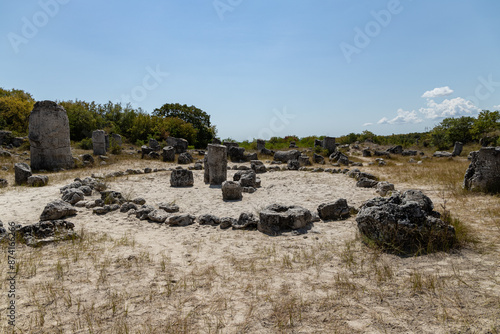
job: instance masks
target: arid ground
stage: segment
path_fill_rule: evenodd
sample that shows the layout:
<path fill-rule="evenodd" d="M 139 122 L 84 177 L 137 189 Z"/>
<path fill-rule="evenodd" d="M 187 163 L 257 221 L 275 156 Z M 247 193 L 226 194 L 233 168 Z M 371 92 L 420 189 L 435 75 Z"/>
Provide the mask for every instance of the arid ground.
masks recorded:
<path fill-rule="evenodd" d="M 447 211 L 461 222 L 461 246 L 448 252 L 406 257 L 385 253 L 364 244 L 358 233 L 355 217 L 340 221 L 317 222 L 304 234 L 288 232 L 274 237 L 252 230 L 223 230 L 216 226 L 171 227 L 150 222 L 116 211 L 101 216 L 93 215 L 91 209 L 79 208 L 76 216 L 68 218 L 81 238 L 35 248 L 17 244 L 16 317 L 16 333 L 500 333 L 500 196 L 463 192 L 460 185 L 469 162 L 465 157 L 424 160 L 422 164 L 410 164 L 407 157 L 388 159 L 387 166 L 365 166 L 375 158 L 358 158 L 366 164 L 361 169 L 395 184 L 397 190 L 420 189 L 432 199 L 437 211 Z M 355 180 L 343 174 L 282 171 L 260 174 L 262 187 L 239 202 L 223 202 L 220 189 L 210 187 L 203 182 L 203 171 L 194 171 L 195 183 L 193 188 L 170 188 L 170 171 L 105 179 L 109 189 L 119 191 L 128 198 L 141 197 L 156 208 L 160 202 L 175 202 L 183 213 L 198 215 L 209 213 L 217 216 L 238 218 L 241 212 L 257 213 L 271 203 L 294 204 L 315 211 L 319 204 L 345 198 L 351 206 L 359 207 L 367 200 L 377 196 L 374 189 L 355 188 Z M 175 165 L 124 155 L 110 158 L 108 165 L 49 174 L 49 186 L 38 188 L 14 185 L 12 166 L 15 159 L 1 158 L 0 165 L 9 167 L 9 171 L 0 171 L 0 177 L 8 178 L 10 186 L 0 190 L 0 219 L 5 225 L 12 221 L 23 225 L 37 223 L 45 204 L 61 197 L 58 189 L 77 178 L 134 168 L 167 168 Z M 13 331 L 6 321 L 8 284 L 3 278 L 0 282 L 0 331 L 7 333 Z M 0 259 L 0 277 L 7 277 L 7 246 L 2 244 Z"/>

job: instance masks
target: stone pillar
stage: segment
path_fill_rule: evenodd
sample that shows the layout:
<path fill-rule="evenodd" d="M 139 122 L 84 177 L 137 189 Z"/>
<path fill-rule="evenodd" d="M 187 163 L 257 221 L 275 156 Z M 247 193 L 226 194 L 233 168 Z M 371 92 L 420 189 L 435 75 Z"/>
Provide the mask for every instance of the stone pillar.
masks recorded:
<path fill-rule="evenodd" d="M 203 161 L 204 167 L 204 181 L 206 184 L 210 183 L 209 171 L 208 158 L 208 154 L 205 154 L 204 157 Z"/>
<path fill-rule="evenodd" d="M 472 160 L 465 174 L 464 181 L 464 188 L 468 190 L 495 193 L 500 193 L 500 147 L 486 147 L 479 150 L 480 151 L 471 152 Z"/>
<path fill-rule="evenodd" d="M 166 162 L 175 162 L 175 148 L 171 146 L 167 146 L 163 148 L 162 153 L 163 161 Z"/>
<path fill-rule="evenodd" d="M 208 155 L 207 160 L 209 173 L 208 171 L 210 185 L 220 185 L 227 180 L 227 149 L 225 145 L 220 145 L 208 144 Z"/>
<path fill-rule="evenodd" d="M 265 140 L 257 139 L 257 150 L 259 153 L 263 150 L 265 150 L 265 146 L 266 142 Z"/>
<path fill-rule="evenodd" d="M 463 143 L 459 142 L 455 142 L 454 149 L 452 155 L 455 156 L 460 156 L 461 152 L 462 154 L 463 147 Z"/>
<path fill-rule="evenodd" d="M 93 154 L 96 155 L 106 155 L 106 134 L 104 130 L 94 130 L 92 134 L 93 150 Z"/>
<path fill-rule="evenodd" d="M 15 178 L 15 182 L 17 185 L 21 185 L 27 183 L 29 177 L 32 176 L 32 172 L 30 166 L 25 163 L 16 163 L 14 166 Z"/>
<path fill-rule="evenodd" d="M 117 134 L 111 134 L 111 137 L 113 144 L 121 148 L 122 144 L 122 139 L 121 135 Z"/>
<path fill-rule="evenodd" d="M 51 170 L 63 168 L 70 168 L 74 167 L 74 161 L 71 153 L 70 140 L 70 134 L 68 117 L 64 108 L 51 101 L 41 101 L 36 103 L 29 117 L 29 132 L 31 163 L 32 170 Z"/>
<path fill-rule="evenodd" d="M 323 148 L 327 150 L 328 150 L 329 153 L 327 154 L 331 154 L 336 151 L 336 145 L 335 138 L 333 137 L 325 137 L 323 141 Z"/>

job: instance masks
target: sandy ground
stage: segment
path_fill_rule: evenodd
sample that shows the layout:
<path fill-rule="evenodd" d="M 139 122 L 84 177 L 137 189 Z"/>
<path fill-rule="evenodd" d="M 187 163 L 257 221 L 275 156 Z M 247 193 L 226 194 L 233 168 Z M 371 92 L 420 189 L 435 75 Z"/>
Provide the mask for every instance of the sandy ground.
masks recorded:
<path fill-rule="evenodd" d="M 79 208 L 77 216 L 67 219 L 75 224 L 75 230 L 85 235 L 83 243 L 61 243 L 34 250 L 23 246 L 18 247 L 17 255 L 22 264 L 18 281 L 17 323 L 19 332 L 40 333 L 164 333 L 268 333 L 279 332 L 302 333 L 436 333 L 461 332 L 498 333 L 500 329 L 500 259 L 497 244 L 499 232 L 495 224 L 486 225 L 482 233 L 488 233 L 488 241 L 479 248 L 467 247 L 461 250 L 415 257 L 400 257 L 367 248 L 359 239 L 354 218 L 332 222 L 316 222 L 306 234 L 286 233 L 274 238 L 255 231 L 224 230 L 211 226 L 170 227 L 149 222 L 118 212 L 96 217 L 90 209 Z M 170 188 L 170 172 L 124 176 L 107 181 L 110 189 L 121 192 L 129 198 L 141 197 L 156 208 L 160 202 L 176 202 L 182 212 L 197 216 L 208 213 L 221 217 L 238 217 L 241 212 L 257 213 L 268 204 L 300 205 L 314 212 L 319 204 L 345 198 L 351 206 L 359 207 L 363 202 L 376 196 L 374 189 L 355 188 L 355 181 L 342 174 L 285 171 L 260 174 L 263 187 L 253 194 L 244 194 L 243 201 L 223 202 L 221 190 L 203 184 L 203 171 L 194 171 L 195 185 L 190 188 Z M 72 180 L 61 179 L 44 188 L 10 187 L 0 194 L 0 219 L 5 223 L 14 221 L 23 225 L 37 222 L 45 204 L 60 197 L 59 188 Z M 6 306 L 1 302 L 0 329 L 9 330 L 4 317 Z M 438 207 L 440 201 L 440 192 L 425 188 Z M 105 170 L 123 170 L 140 164 L 113 166 Z M 397 190 L 404 190 L 412 185 L 396 185 Z M 4 296 L 7 285 L 2 285 L 0 290 Z M 90 176 L 82 169 L 80 177 Z M 0 273 L 6 276 L 6 268 L 0 268 Z M 229 179 L 235 171 L 228 171 Z"/>

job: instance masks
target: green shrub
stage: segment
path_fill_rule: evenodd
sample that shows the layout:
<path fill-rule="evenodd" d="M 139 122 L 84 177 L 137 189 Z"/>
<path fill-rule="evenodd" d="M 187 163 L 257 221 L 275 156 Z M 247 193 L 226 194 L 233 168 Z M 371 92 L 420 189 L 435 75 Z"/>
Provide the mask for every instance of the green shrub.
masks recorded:
<path fill-rule="evenodd" d="M 91 138 L 83 138 L 78 145 L 79 148 L 86 150 L 92 150 L 93 148 L 93 143 Z"/>

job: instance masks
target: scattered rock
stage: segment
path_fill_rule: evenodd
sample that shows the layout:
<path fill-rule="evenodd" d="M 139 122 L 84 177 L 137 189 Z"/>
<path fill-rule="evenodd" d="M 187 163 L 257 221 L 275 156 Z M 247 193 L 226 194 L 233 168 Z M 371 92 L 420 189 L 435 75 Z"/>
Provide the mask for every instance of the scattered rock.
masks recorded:
<path fill-rule="evenodd" d="M 189 164 L 193 162 L 194 160 L 192 156 L 187 152 L 183 152 L 185 153 L 181 153 L 178 157 L 178 163 L 181 164 Z"/>
<path fill-rule="evenodd" d="M 175 162 L 175 148 L 172 146 L 167 146 L 163 148 L 162 152 L 163 162 Z"/>
<path fill-rule="evenodd" d="M 159 206 L 159 208 L 167 212 L 168 213 L 172 213 L 179 212 L 179 210 L 180 210 L 178 205 L 174 203 L 160 203 Z"/>
<path fill-rule="evenodd" d="M 242 187 L 240 183 L 236 181 L 226 181 L 222 183 L 222 189 L 223 199 L 224 201 L 237 200 L 242 200 Z"/>
<path fill-rule="evenodd" d="M 298 160 L 301 155 L 301 152 L 297 150 L 291 150 L 287 151 L 277 151 L 274 155 L 274 161 L 279 161 L 283 163 L 288 163 L 289 160 Z"/>
<path fill-rule="evenodd" d="M 377 186 L 378 182 L 379 181 L 377 181 L 363 177 L 359 179 L 356 184 L 357 187 L 368 188 L 372 188 Z"/>
<path fill-rule="evenodd" d="M 170 181 L 171 187 L 190 187 L 194 185 L 194 179 L 193 172 L 189 170 L 185 169 L 176 169 L 171 172 L 171 176 Z"/>
<path fill-rule="evenodd" d="M 144 198 L 140 197 L 134 199 L 131 201 L 135 204 L 139 205 L 143 205 L 147 202 L 146 201 Z"/>
<path fill-rule="evenodd" d="M 201 225 L 213 225 L 211 226 L 219 225 L 220 223 L 220 218 L 217 217 L 213 215 L 207 214 L 203 214 L 205 215 L 200 215 L 198 218 L 198 223 Z"/>
<path fill-rule="evenodd" d="M 78 188 L 71 188 L 69 189 L 68 189 L 63 193 L 62 200 L 73 205 L 80 201 L 84 200 L 84 193 Z"/>
<path fill-rule="evenodd" d="M 137 205 L 131 202 L 127 202 L 121 205 L 120 212 L 125 213 L 130 211 L 131 210 L 136 210 L 138 209 Z"/>
<path fill-rule="evenodd" d="M 233 223 L 232 227 L 235 229 L 256 229 L 259 222 L 259 219 L 252 213 L 241 213 L 238 220 L 234 223 Z"/>
<path fill-rule="evenodd" d="M 347 199 L 339 199 L 338 201 L 326 203 L 319 205 L 317 209 L 319 217 L 323 220 L 336 220 L 348 218 L 350 215 L 350 209 L 347 203 Z"/>
<path fill-rule="evenodd" d="M 453 156 L 452 153 L 443 151 L 437 151 L 432 155 L 435 157 L 448 157 L 448 158 Z"/>
<path fill-rule="evenodd" d="M 40 217 L 40 221 L 54 220 L 63 219 L 70 216 L 76 215 L 77 211 L 74 207 L 67 203 L 61 200 L 56 200 L 47 204 L 44 209 Z"/>
<path fill-rule="evenodd" d="M 148 215 L 149 220 L 159 223 L 164 223 L 167 218 L 169 217 L 169 212 L 168 214 L 165 210 L 159 209 L 158 209 L 150 212 Z"/>
<path fill-rule="evenodd" d="M 0 188 L 4 188 L 8 186 L 8 181 L 4 179 L 0 179 Z"/>
<path fill-rule="evenodd" d="M 259 215 L 260 220 L 258 224 L 258 230 L 269 235 L 276 235 L 285 230 L 292 229 L 298 229 L 306 227 L 312 220 L 312 215 L 310 211 L 299 206 L 286 206 L 277 204 L 273 204 L 263 209 Z"/>
<path fill-rule="evenodd" d="M 17 185 L 21 185 L 27 183 L 29 177 L 32 176 L 32 172 L 30 166 L 25 163 L 16 163 L 14 166 L 15 178 L 15 182 Z"/>
<path fill-rule="evenodd" d="M 21 241 L 27 245 L 33 247 L 38 247 L 49 243 L 75 239 L 79 237 L 74 231 L 74 224 L 63 220 L 55 220 L 51 221 L 43 221 L 35 224 L 24 226 L 17 230 L 17 233 Z"/>
<path fill-rule="evenodd" d="M 227 229 L 237 224 L 237 220 L 231 217 L 223 217 L 221 218 L 220 219 L 220 229 Z"/>
<path fill-rule="evenodd" d="M 165 222 L 169 225 L 172 226 L 187 226 L 193 224 L 194 224 L 196 217 L 192 215 L 186 214 L 181 215 L 170 216 Z"/>
<path fill-rule="evenodd" d="M 500 192 L 500 147 L 484 147 L 477 151 L 471 153 L 472 159 L 464 177 L 464 188 L 468 190 L 495 193 Z"/>
<path fill-rule="evenodd" d="M 290 170 L 299 170 L 300 166 L 300 162 L 297 160 L 289 160 L 287 164 L 287 169 Z"/>
<path fill-rule="evenodd" d="M 376 191 L 379 195 L 383 197 L 387 195 L 390 191 L 391 192 L 395 190 L 394 184 L 390 183 L 386 181 L 381 181 L 380 183 L 379 181 L 376 187 Z"/>

